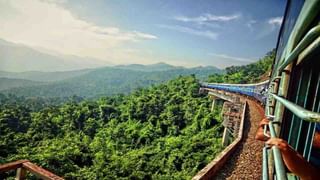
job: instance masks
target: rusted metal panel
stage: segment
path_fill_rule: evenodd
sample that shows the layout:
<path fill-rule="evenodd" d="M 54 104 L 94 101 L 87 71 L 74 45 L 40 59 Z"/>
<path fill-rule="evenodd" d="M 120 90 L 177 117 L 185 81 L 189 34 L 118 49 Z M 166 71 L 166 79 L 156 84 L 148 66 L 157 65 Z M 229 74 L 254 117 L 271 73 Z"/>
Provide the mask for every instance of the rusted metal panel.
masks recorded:
<path fill-rule="evenodd" d="M 22 163 L 29 162 L 28 160 L 19 160 L 17 161 L 8 163 L 1 165 L 0 166 L 0 173 L 5 172 L 11 170 L 12 170 L 22 167 Z"/>
<path fill-rule="evenodd" d="M 56 175 L 34 164 L 27 160 L 20 160 L 18 161 L 17 161 L 1 165 L 0 166 L 0 173 L 6 172 L 8 171 L 17 169 L 16 179 L 20 180 L 21 179 L 25 179 L 26 171 L 28 171 L 31 173 L 35 175 L 39 178 L 46 180 L 63 180 L 63 178 Z"/>
<path fill-rule="evenodd" d="M 27 163 L 23 163 L 23 168 L 24 168 L 34 174 L 38 177 L 39 177 L 46 180 L 63 180 L 63 178 L 56 175 L 36 165 L 30 162 L 25 162 Z"/>

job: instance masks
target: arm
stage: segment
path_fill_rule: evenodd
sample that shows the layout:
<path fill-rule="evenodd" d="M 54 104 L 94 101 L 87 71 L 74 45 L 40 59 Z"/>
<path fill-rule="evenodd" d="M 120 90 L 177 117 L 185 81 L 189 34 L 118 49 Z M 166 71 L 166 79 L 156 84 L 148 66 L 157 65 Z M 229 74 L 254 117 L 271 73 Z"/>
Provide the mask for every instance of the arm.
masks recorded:
<path fill-rule="evenodd" d="M 320 134 L 317 130 L 314 135 L 313 143 L 313 147 L 318 148 L 316 149 L 320 149 Z"/>
<path fill-rule="evenodd" d="M 264 133 L 264 126 L 267 125 L 268 125 L 269 121 L 267 118 L 263 118 L 265 119 L 262 119 L 259 125 L 255 138 L 256 140 L 265 141 L 269 139 L 270 138 L 269 136 L 265 136 Z"/>
<path fill-rule="evenodd" d="M 313 180 L 318 178 L 319 177 L 317 173 L 318 169 L 314 167 L 307 161 L 297 152 L 285 141 L 283 139 L 275 138 L 271 138 L 265 143 L 272 146 L 275 146 L 279 148 L 281 152 L 283 160 L 288 169 L 293 173 L 298 176 L 303 180 Z"/>

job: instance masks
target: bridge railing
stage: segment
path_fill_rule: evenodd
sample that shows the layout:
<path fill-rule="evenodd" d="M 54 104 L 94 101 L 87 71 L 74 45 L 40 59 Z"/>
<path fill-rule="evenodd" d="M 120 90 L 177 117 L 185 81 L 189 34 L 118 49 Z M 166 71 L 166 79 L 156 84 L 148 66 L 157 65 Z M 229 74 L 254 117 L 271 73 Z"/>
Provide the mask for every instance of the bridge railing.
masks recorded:
<path fill-rule="evenodd" d="M 19 160 L 17 161 L 1 165 L 0 166 L 0 174 L 3 173 L 13 170 L 16 170 L 16 178 L 17 180 L 21 180 L 26 179 L 26 173 L 29 172 L 41 179 L 48 180 L 63 180 L 63 178 L 56 175 L 34 164 L 27 160 Z"/>

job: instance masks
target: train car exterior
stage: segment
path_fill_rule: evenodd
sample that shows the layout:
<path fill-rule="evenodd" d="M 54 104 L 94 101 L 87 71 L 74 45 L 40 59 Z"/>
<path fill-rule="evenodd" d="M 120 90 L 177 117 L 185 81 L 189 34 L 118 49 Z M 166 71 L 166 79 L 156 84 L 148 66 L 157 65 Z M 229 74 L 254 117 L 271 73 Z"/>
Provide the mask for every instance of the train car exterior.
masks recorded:
<path fill-rule="evenodd" d="M 257 99 L 265 105 L 266 116 L 270 121 L 269 125 L 264 125 L 265 131 L 269 131 L 272 138 L 279 138 L 284 140 L 312 166 L 320 171 L 320 146 L 316 145 L 320 143 L 320 60 L 320 0 L 288 0 L 287 6 L 279 34 L 276 51 L 276 57 L 274 61 L 270 81 L 257 84 L 245 84 L 247 85 L 238 84 L 202 83 L 203 87 L 223 90 L 243 94 Z M 262 151 L 263 152 L 262 175 L 262 180 L 276 179 L 280 180 L 293 179 L 299 179 L 299 177 L 288 171 L 282 158 L 281 150 L 276 146 L 271 147 L 265 146 Z M 315 179 L 320 178 L 318 177 L 312 177 Z"/>
<path fill-rule="evenodd" d="M 214 83 L 201 83 L 201 86 L 207 88 L 222 90 L 240 94 L 252 97 L 256 99 L 262 103 L 262 104 L 266 104 L 267 95 L 266 92 L 268 87 L 269 81 L 265 81 L 260 83 L 254 84 L 234 84 Z"/>
<path fill-rule="evenodd" d="M 316 144 L 314 140 L 320 129 L 320 118 L 320 74 L 319 70 L 320 66 L 320 2 L 319 0 L 288 0 L 286 9 L 279 35 L 278 40 L 275 59 L 268 89 L 268 98 L 266 102 L 266 115 L 270 120 L 269 126 L 265 125 L 264 128 L 269 130 L 271 137 L 279 138 L 284 140 L 307 161 L 312 166 L 320 170 L 320 150 L 314 145 Z M 282 159 L 281 152 L 276 146 L 272 147 L 265 146 L 263 150 L 263 170 L 262 179 L 266 180 L 271 179 L 300 179 L 294 174 L 289 172 Z M 274 155 L 269 156 L 270 152 Z"/>
<path fill-rule="evenodd" d="M 234 84 L 202 83 L 203 87 L 218 89 L 242 94 L 253 97 L 265 104 L 265 108 L 266 116 L 270 121 L 269 125 L 265 125 L 264 129 L 270 132 L 270 136 L 274 138 L 280 138 L 284 140 L 312 166 L 316 168 L 320 171 L 320 148 L 315 145 L 320 144 L 320 140 L 317 140 L 320 135 L 320 35 L 320 0 L 288 0 L 286 9 L 278 39 L 276 51 L 276 57 L 274 61 L 270 81 L 257 84 L 246 84 L 248 85 Z M 280 180 L 293 179 L 299 179 L 299 177 L 288 171 L 283 161 L 281 151 L 275 146 L 271 147 L 265 146 L 262 151 L 263 152 L 262 175 L 262 180 L 276 179 Z"/>

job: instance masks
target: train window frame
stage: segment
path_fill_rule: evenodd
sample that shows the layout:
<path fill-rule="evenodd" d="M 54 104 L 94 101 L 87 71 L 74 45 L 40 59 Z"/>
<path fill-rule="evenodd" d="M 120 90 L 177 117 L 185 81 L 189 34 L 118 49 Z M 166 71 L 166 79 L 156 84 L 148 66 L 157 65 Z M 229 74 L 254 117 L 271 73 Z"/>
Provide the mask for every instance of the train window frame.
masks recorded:
<path fill-rule="evenodd" d="M 316 112 L 320 112 L 320 73 L 318 67 L 320 67 L 320 47 L 318 47 L 310 53 L 307 48 L 301 52 L 296 60 L 292 64 L 291 74 L 289 84 L 287 99 L 309 110 Z M 285 107 L 282 117 L 282 121 L 280 131 L 280 138 L 284 139 L 309 162 L 315 167 L 320 168 L 320 147 L 314 147 L 314 138 L 317 132 L 320 134 L 319 128 L 316 132 L 316 123 L 304 121 L 297 117 Z M 306 29 L 311 29 L 320 23 L 320 12 L 311 25 Z M 299 179 L 299 178 L 291 174 L 291 176 L 287 169 L 287 176 L 294 179 Z M 320 40 L 318 37 L 313 44 Z"/>
<path fill-rule="evenodd" d="M 304 63 L 294 64 L 292 69 L 294 73 L 291 76 L 289 84 L 288 99 L 309 110 L 316 112 L 320 112 L 320 73 L 317 67 L 320 67 L 320 48 L 317 48 L 317 53 L 309 55 L 303 62 Z M 312 145 L 314 134 L 315 136 L 316 123 L 304 121 L 300 119 L 294 115 L 289 110 L 285 109 L 282 122 L 281 129 L 280 137 L 288 141 L 289 144 L 309 161 L 315 157 L 312 157 L 312 151 L 315 149 Z M 316 160 L 320 162 L 320 155 Z M 295 80 L 299 77 L 299 81 Z"/>

